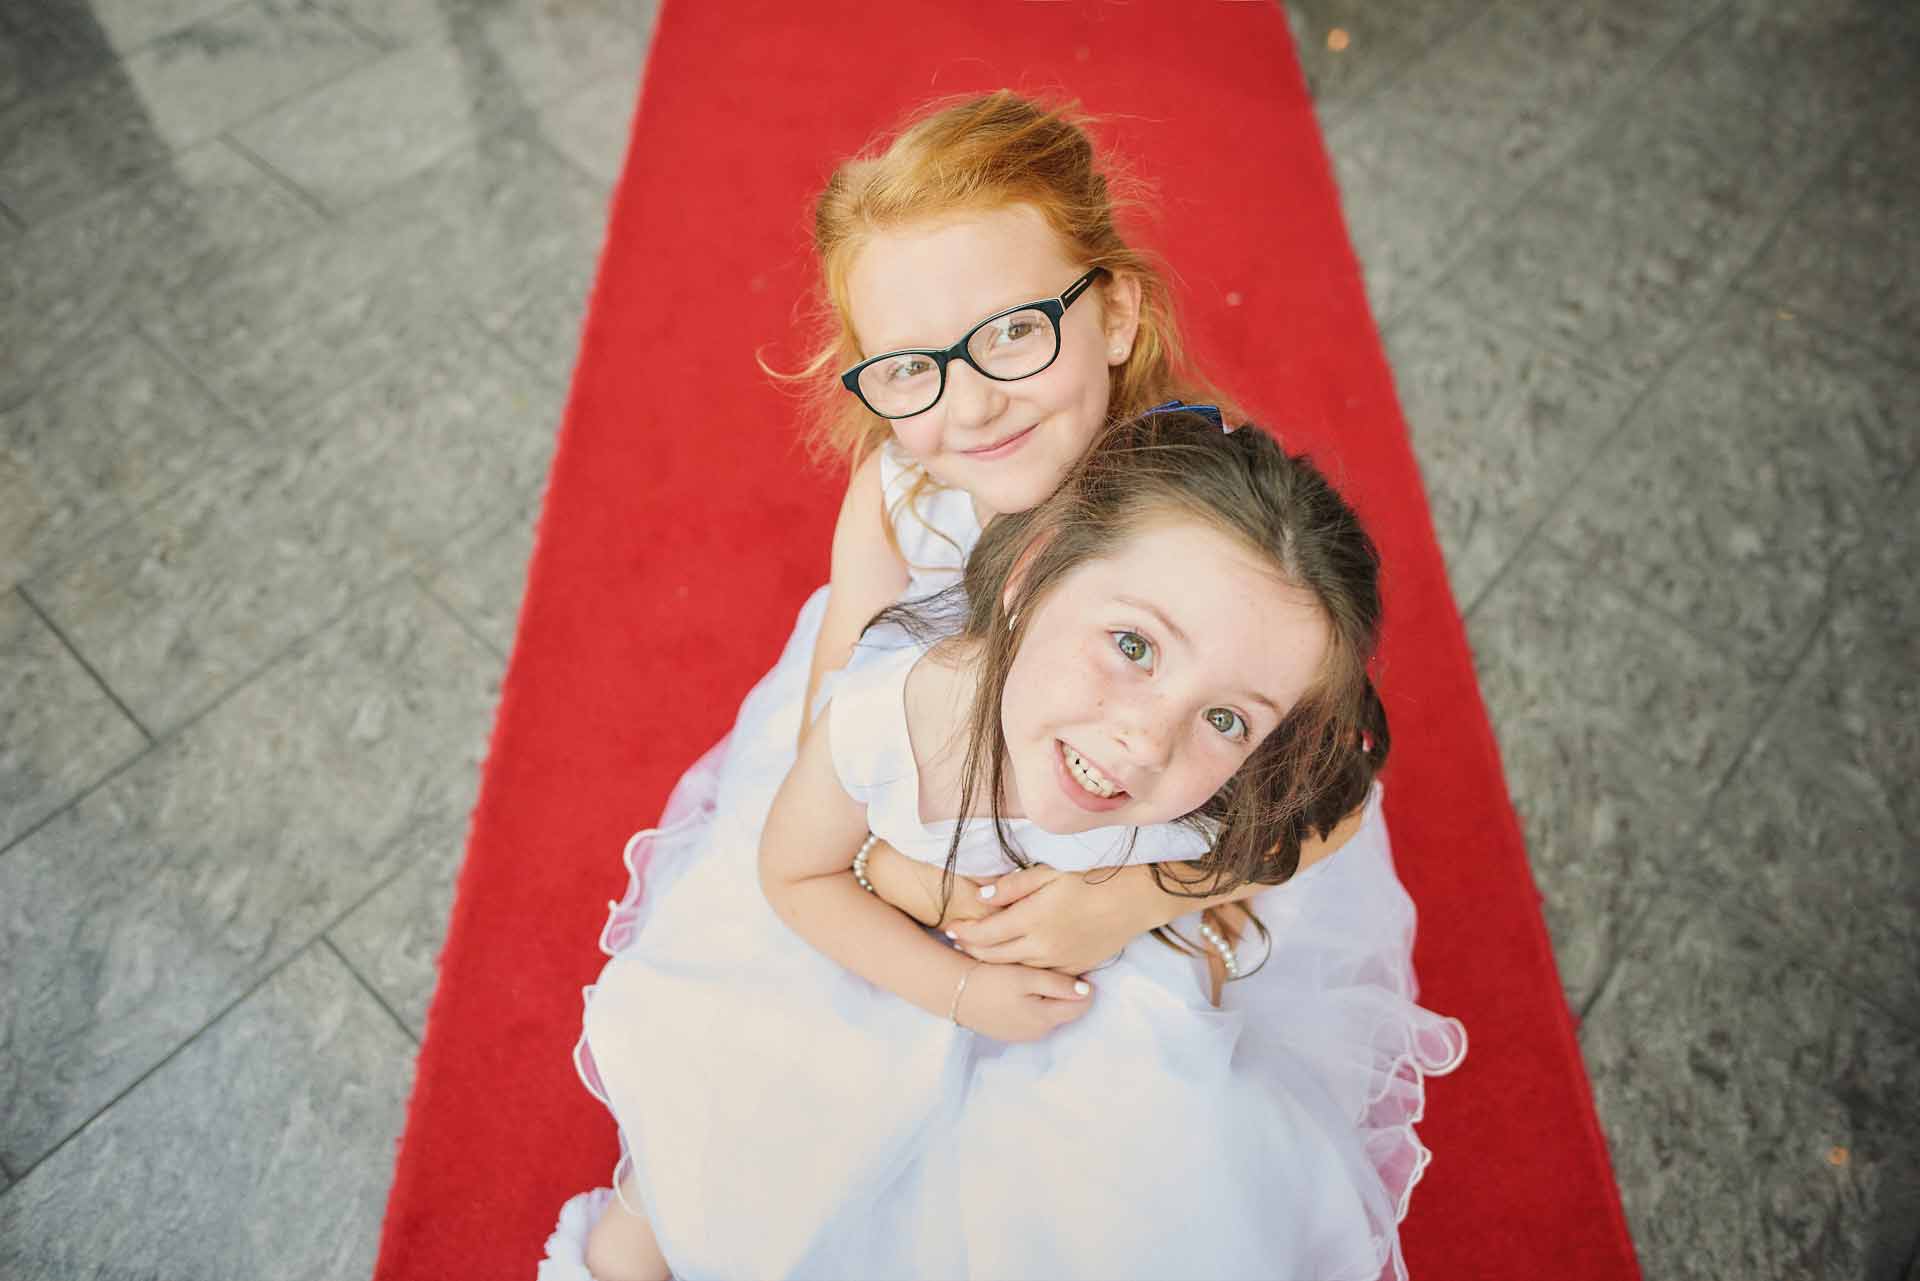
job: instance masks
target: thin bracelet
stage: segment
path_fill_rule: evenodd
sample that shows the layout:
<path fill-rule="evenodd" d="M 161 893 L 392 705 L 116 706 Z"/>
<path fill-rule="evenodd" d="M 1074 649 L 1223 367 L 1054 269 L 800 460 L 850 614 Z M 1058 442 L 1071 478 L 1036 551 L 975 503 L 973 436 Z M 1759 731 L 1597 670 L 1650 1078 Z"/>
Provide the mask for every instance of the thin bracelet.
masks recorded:
<path fill-rule="evenodd" d="M 867 875 L 867 865 L 870 851 L 879 838 L 869 832 L 853 858 L 851 870 L 855 881 L 868 893 L 877 895 L 877 891 Z"/>
<path fill-rule="evenodd" d="M 957 1013 L 960 1001 L 972 972 L 985 962 L 976 959 L 962 974 L 957 984 L 949 1014 L 950 1022 L 959 1027 Z"/>

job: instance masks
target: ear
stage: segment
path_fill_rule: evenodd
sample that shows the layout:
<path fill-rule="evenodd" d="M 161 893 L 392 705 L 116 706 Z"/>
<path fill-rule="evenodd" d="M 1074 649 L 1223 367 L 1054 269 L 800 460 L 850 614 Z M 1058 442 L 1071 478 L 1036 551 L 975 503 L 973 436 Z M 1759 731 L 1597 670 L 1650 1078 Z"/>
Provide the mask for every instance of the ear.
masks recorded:
<path fill-rule="evenodd" d="M 1140 322 L 1142 291 L 1138 277 L 1127 273 L 1114 273 L 1105 281 L 1103 291 L 1104 318 L 1108 364 L 1116 366 L 1123 364 L 1130 355 Z"/>

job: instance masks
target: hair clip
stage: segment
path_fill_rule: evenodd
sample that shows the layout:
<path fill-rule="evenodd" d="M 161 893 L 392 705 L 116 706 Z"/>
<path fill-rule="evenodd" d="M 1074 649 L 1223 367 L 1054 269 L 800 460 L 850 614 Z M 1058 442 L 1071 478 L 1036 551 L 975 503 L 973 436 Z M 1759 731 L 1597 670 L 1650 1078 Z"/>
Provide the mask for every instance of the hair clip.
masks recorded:
<path fill-rule="evenodd" d="M 1221 410 L 1217 406 L 1209 404 L 1191 404 L 1175 399 L 1163 403 L 1142 412 L 1142 418 L 1161 413 L 1172 412 L 1187 412 L 1197 414 L 1221 429 L 1224 434 L 1231 434 L 1235 429 L 1225 424 Z"/>

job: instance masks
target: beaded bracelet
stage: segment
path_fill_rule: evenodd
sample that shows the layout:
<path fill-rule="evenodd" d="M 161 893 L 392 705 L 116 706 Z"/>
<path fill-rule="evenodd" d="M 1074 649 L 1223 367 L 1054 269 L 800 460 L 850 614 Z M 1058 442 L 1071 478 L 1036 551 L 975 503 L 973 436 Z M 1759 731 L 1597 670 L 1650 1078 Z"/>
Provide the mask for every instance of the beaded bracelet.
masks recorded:
<path fill-rule="evenodd" d="M 877 891 L 867 875 L 867 863 L 872 848 L 879 838 L 869 832 L 852 860 L 852 874 L 857 883 L 869 893 L 877 895 Z"/>

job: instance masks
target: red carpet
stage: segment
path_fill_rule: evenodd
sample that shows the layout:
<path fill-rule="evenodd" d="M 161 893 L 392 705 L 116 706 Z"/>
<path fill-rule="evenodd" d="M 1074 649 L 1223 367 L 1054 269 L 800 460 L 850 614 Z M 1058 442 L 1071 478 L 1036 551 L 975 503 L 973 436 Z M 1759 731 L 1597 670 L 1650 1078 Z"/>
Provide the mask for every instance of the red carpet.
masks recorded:
<path fill-rule="evenodd" d="M 972 0 L 898 5 L 746 0 L 666 0 L 564 425 L 390 1201 L 378 1278 L 528 1277 L 564 1198 L 606 1180 L 616 1152 L 611 1121 L 576 1082 L 569 1057 L 607 900 L 623 887 L 622 841 L 657 815 L 676 776 L 726 729 L 742 695 L 774 659 L 799 602 L 825 576 L 837 481 L 802 465 L 794 404 L 755 369 L 755 351 L 796 364 L 796 303 L 809 283 L 808 206 L 833 162 L 927 97 L 1004 87 L 1068 93 L 1110 119 L 1111 142 L 1161 189 L 1161 219 L 1148 238 L 1179 270 L 1185 319 L 1199 362 L 1287 440 L 1327 464 L 1364 510 L 1389 567 L 1383 688 L 1396 736 L 1387 807 L 1404 878 L 1423 912 L 1418 958 L 1428 1004 L 1466 1021 L 1473 1047 L 1462 1070 L 1432 1084 L 1424 1138 L 1437 1154 L 1404 1230 L 1416 1278 L 1624 1278 L 1638 1275 L 1516 825 L 1388 373 L 1340 217 L 1337 197 L 1281 11 L 1267 3 Z"/>

